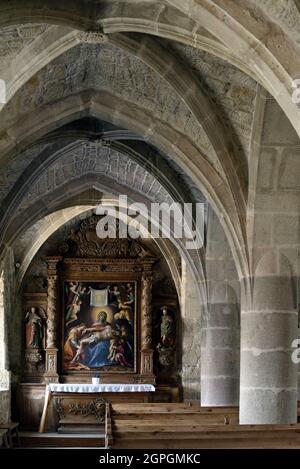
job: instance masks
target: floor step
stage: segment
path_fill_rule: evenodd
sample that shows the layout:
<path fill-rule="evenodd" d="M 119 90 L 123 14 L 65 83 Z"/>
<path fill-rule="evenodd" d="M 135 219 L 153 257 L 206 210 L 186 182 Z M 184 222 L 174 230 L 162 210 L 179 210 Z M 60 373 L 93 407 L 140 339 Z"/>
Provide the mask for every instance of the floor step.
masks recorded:
<path fill-rule="evenodd" d="M 20 432 L 20 443 L 21 447 L 56 448 L 54 447 L 65 448 L 81 447 L 96 448 L 101 448 L 105 447 L 105 434 L 67 434 L 49 433 L 27 432 Z"/>

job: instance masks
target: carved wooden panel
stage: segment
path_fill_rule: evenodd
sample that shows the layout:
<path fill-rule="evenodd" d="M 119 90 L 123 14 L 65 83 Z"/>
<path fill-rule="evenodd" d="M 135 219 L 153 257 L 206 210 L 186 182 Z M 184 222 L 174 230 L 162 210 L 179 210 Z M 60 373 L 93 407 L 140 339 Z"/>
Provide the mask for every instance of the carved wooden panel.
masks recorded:
<path fill-rule="evenodd" d="M 70 398 L 66 396 L 64 398 L 60 397 L 54 397 L 54 404 L 57 412 L 58 412 L 60 420 L 64 420 L 65 423 L 69 418 L 70 422 L 74 422 L 74 416 L 75 418 L 75 423 L 77 420 L 76 418 L 77 416 L 79 421 L 87 420 L 88 422 L 96 420 L 96 423 L 103 423 L 105 419 L 106 401 L 102 398 L 90 399 L 86 398 L 86 399 L 75 400 L 74 397 Z"/>
<path fill-rule="evenodd" d="M 65 241 L 59 250 L 61 255 L 69 257 L 86 258 L 108 258 L 112 259 L 116 258 L 120 259 L 141 258 L 153 257 L 152 253 L 147 250 L 141 243 L 133 239 L 127 238 L 123 239 L 118 236 L 114 239 L 108 238 L 104 240 L 97 236 L 97 225 L 100 220 L 100 216 L 95 215 L 81 222 L 78 230 L 71 229 L 70 233 L 65 239 Z"/>

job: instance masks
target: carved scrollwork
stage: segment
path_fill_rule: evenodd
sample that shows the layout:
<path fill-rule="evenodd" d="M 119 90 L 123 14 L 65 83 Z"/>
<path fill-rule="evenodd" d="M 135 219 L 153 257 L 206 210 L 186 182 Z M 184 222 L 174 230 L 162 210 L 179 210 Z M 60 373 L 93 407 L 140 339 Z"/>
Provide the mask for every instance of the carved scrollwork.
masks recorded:
<path fill-rule="evenodd" d="M 142 280 L 142 349 L 143 351 L 151 349 L 152 343 L 152 305 L 151 307 L 152 299 L 152 276 L 151 272 L 146 272 L 148 273 L 144 273 Z"/>
<path fill-rule="evenodd" d="M 71 229 L 70 234 L 66 237 L 64 242 L 59 249 L 60 254 L 70 257 L 81 258 L 105 258 L 111 259 L 115 258 L 120 259 L 142 259 L 152 257 L 154 255 L 140 243 L 134 239 L 117 237 L 113 239 L 110 238 L 104 239 L 99 238 L 97 234 L 97 225 L 101 217 L 95 215 L 81 222 L 79 230 Z"/>
<path fill-rule="evenodd" d="M 56 315 L 57 293 L 57 276 L 49 276 L 48 279 L 48 293 L 47 316 L 47 348 L 51 348 L 55 347 L 56 343 Z"/>
<path fill-rule="evenodd" d="M 60 419 L 64 419 L 68 415 L 79 415 L 83 417 L 87 417 L 93 415 L 99 423 L 103 423 L 105 420 L 106 402 L 103 398 L 99 398 L 86 403 L 73 402 L 68 404 L 64 404 L 63 399 L 55 397 L 54 400 L 55 407 L 59 415 Z"/>
<path fill-rule="evenodd" d="M 36 371 L 41 363 L 44 361 L 44 357 L 42 353 L 40 351 L 34 350 L 30 350 L 30 349 L 25 351 L 25 359 L 26 369 L 29 371 Z"/>
<path fill-rule="evenodd" d="M 108 42 L 108 36 L 101 32 L 95 31 L 87 31 L 89 32 L 82 31 L 78 31 L 77 36 L 80 41 L 85 43 L 92 44 L 99 44 Z"/>
<path fill-rule="evenodd" d="M 152 373 L 153 369 L 153 365 L 152 354 L 146 354 L 143 359 L 144 363 L 143 372 L 147 374 L 148 373 Z"/>
<path fill-rule="evenodd" d="M 175 352 L 173 347 L 163 347 L 159 349 L 159 363 L 165 368 L 173 368 L 175 365 Z"/>
<path fill-rule="evenodd" d="M 62 405 L 62 400 L 59 398 L 55 397 L 53 401 L 54 403 L 55 408 L 61 420 L 65 418 L 65 411 Z"/>
<path fill-rule="evenodd" d="M 142 272 L 143 270 L 144 269 L 140 266 L 136 265 L 124 265 L 120 266 L 120 265 L 106 264 L 101 266 L 101 271 L 106 272 Z"/>
<path fill-rule="evenodd" d="M 47 371 L 49 372 L 56 371 L 56 360 L 54 355 L 50 355 L 48 356 L 47 365 Z"/>
<path fill-rule="evenodd" d="M 81 272 L 89 272 L 93 273 L 104 272 L 142 272 L 143 268 L 139 265 L 129 264 L 117 265 L 119 264 L 112 264 L 106 263 L 108 264 L 86 265 L 83 264 L 79 265 L 75 265 L 69 264 L 68 267 L 69 272 L 70 271 Z"/>

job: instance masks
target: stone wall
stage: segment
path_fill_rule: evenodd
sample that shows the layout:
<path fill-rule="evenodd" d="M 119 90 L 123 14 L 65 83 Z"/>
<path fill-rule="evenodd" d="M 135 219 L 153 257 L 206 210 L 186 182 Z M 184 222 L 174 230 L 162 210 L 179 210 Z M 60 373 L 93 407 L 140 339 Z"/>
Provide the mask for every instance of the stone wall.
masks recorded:
<path fill-rule="evenodd" d="M 10 383 L 11 375 L 8 371 L 4 369 L 0 370 L 0 424 L 2 423 L 6 423 L 10 421 L 11 411 L 11 393 L 10 389 L 11 387 Z"/>
<path fill-rule="evenodd" d="M 11 342 L 12 336 L 16 331 L 14 330 L 15 316 L 11 317 L 13 308 L 12 306 L 14 301 L 14 278 L 13 255 L 11 249 L 7 254 L 4 262 L 0 269 L 1 274 L 0 283 L 0 423 L 5 423 L 10 420 L 11 410 L 11 375 L 10 371 L 11 362 L 10 364 L 11 352 L 18 351 L 18 343 L 20 343 L 20 337 L 16 337 L 15 348 L 11 351 L 12 340 Z"/>
<path fill-rule="evenodd" d="M 204 89 L 209 91 L 211 98 L 216 105 L 218 110 L 218 114 L 227 129 L 228 133 L 232 136 L 232 140 L 236 154 L 246 168 L 249 155 L 249 144 L 254 113 L 254 106 L 256 94 L 256 82 L 240 70 L 220 58 L 201 50 L 175 43 L 173 46 L 175 50 L 199 79 Z"/>
<path fill-rule="evenodd" d="M 299 230 L 300 162 L 300 145 L 299 138 L 285 115 L 273 98 L 268 95 L 266 101 L 265 116 L 260 148 L 255 204 L 255 216 L 253 249 L 253 269 L 255 269 L 261 257 L 268 250 L 274 250 L 279 254 L 284 254 L 289 260 L 296 275 L 298 271 L 298 260 L 297 253 L 299 249 L 300 234 Z"/>
<path fill-rule="evenodd" d="M 6 423 L 10 421 L 10 391 L 4 391 L 0 390 L 0 424 Z"/>

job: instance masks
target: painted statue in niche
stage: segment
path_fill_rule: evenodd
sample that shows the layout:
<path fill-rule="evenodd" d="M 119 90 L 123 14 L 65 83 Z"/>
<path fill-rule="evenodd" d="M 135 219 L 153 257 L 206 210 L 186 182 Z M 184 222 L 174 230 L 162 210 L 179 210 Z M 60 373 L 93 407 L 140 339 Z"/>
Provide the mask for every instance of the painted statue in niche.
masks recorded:
<path fill-rule="evenodd" d="M 31 307 L 29 311 L 25 314 L 25 327 L 26 345 L 26 349 L 31 348 L 42 349 L 43 343 L 43 320 L 41 316 L 40 316 L 36 307 Z"/>
<path fill-rule="evenodd" d="M 157 348 L 158 353 L 159 357 L 159 362 L 162 367 L 167 368 L 172 368 L 175 364 L 176 338 L 176 326 L 174 313 L 166 306 L 161 307 L 160 335 L 160 339 Z"/>
<path fill-rule="evenodd" d="M 176 333 L 175 326 L 175 322 L 173 317 L 166 306 L 162 307 L 161 329 L 161 342 L 162 346 L 170 347 L 171 346 L 175 346 Z"/>
<path fill-rule="evenodd" d="M 78 282 L 70 281 L 64 283 L 64 331 L 63 366 L 65 371 L 92 370 L 98 369 L 108 371 L 115 371 L 126 372 L 135 371 L 135 338 L 136 304 L 136 282 L 119 283 L 87 282 Z"/>

